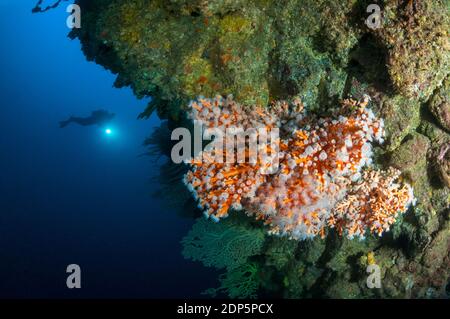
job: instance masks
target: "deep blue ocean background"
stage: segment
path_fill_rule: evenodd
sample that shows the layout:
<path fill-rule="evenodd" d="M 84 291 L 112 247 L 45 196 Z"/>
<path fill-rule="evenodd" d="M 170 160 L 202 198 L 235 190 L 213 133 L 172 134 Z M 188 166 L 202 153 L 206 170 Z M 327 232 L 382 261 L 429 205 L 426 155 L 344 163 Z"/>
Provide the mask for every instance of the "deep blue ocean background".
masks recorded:
<path fill-rule="evenodd" d="M 200 265 L 183 259 L 179 241 L 189 230 L 194 220 L 180 218 L 162 200 L 151 196 L 159 185 L 150 178 L 158 173 L 158 165 L 148 158 L 139 156 L 146 151 L 143 141 L 161 121 L 154 115 L 148 120 L 137 120 L 137 115 L 144 110 L 148 100 L 138 100 L 129 89 L 117 89 L 112 86 L 115 76 L 98 65 L 86 61 L 78 41 L 68 39 L 66 1 L 56 9 L 43 14 L 30 14 L 36 0 L 0 0 L 0 202 L 0 297 L 45 298 L 49 297 L 80 298 L 96 297 L 100 298 L 201 297 L 200 292 L 217 285 L 215 272 Z M 58 122 L 72 115 L 87 116 L 92 110 L 104 108 L 117 114 L 112 126 L 114 133 L 110 136 L 98 127 L 70 126 L 64 129 L 58 128 Z M 80 265 L 82 274 L 81 289 L 67 289 L 66 284 L 66 266 L 73 263 Z"/>

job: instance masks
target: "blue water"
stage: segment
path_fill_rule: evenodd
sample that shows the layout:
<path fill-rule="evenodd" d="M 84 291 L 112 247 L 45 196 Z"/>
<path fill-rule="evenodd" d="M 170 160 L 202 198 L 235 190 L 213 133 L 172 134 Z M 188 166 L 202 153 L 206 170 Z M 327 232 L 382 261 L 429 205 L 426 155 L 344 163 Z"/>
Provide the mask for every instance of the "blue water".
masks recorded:
<path fill-rule="evenodd" d="M 180 218 L 161 200 L 150 195 L 159 187 L 150 178 L 158 172 L 158 166 L 148 158 L 139 156 L 146 151 L 142 142 L 160 122 L 155 115 L 147 121 L 135 119 L 145 107 L 149 100 L 138 100 L 129 89 L 117 89 L 112 87 L 115 77 L 100 66 L 86 61 L 77 40 L 71 41 L 67 37 L 65 2 L 60 8 L 41 14 L 30 14 L 35 1 L 0 0 L 0 198 L 0 297 L 30 297 L 35 298 L 58 297 L 199 297 L 202 290 L 216 285 L 215 273 L 182 258 L 179 241 L 188 231 L 194 221 Z M 108 135 L 101 128 L 72 126 L 60 130 L 57 122 L 73 114 L 83 116 L 102 107 L 117 114 L 111 128 L 114 134 Z M 81 265 L 81 289 L 67 289 L 66 284 L 66 266 L 73 263 Z"/>

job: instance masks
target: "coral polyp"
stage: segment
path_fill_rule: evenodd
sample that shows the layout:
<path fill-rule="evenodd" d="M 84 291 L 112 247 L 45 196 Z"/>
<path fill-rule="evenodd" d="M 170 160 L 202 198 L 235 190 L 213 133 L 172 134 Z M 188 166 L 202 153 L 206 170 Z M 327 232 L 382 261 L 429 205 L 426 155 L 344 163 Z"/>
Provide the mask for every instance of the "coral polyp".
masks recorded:
<path fill-rule="evenodd" d="M 230 209 L 242 210 L 268 225 L 270 233 L 301 240 L 319 235 L 325 237 L 327 227 L 335 227 L 342 236 L 364 238 L 367 231 L 381 235 L 394 222 L 398 213 L 405 212 L 414 199 L 410 185 L 395 183 L 399 174 L 397 170 L 377 171 L 370 167 L 372 162 L 372 143 L 382 143 L 384 134 L 383 123 L 367 106 L 369 98 L 358 101 L 347 99 L 330 117 L 320 118 L 307 115 L 302 103 L 297 99 L 290 103 L 285 101 L 275 102 L 269 109 L 244 107 L 235 102 L 230 95 L 226 99 L 219 96 L 212 99 L 200 98 L 190 104 L 189 117 L 207 127 L 222 131 L 203 151 L 190 161 L 191 169 L 185 176 L 185 182 L 199 202 L 199 206 L 207 216 L 217 221 L 227 216 Z M 253 139 L 243 136 L 230 146 L 227 142 L 226 131 L 240 128 L 247 133 L 251 127 L 255 129 Z M 282 136 L 269 140 L 261 138 L 261 127 L 268 133 L 278 129 Z M 235 156 L 235 152 L 244 154 L 241 161 Z M 252 148 L 251 141 L 257 142 L 257 146 Z"/>
<path fill-rule="evenodd" d="M 398 182 L 400 174 L 399 170 L 390 167 L 387 171 L 379 171 L 372 169 L 368 169 L 363 172 L 362 178 L 355 183 L 351 185 L 346 197 L 335 206 L 332 217 L 328 220 L 329 226 L 336 227 L 339 233 L 347 232 L 349 237 L 358 236 L 362 236 L 367 229 L 381 236 L 384 231 L 389 231 L 391 225 L 394 223 L 399 212 L 403 212 L 415 201 L 412 188 L 407 184 L 402 185 Z"/>

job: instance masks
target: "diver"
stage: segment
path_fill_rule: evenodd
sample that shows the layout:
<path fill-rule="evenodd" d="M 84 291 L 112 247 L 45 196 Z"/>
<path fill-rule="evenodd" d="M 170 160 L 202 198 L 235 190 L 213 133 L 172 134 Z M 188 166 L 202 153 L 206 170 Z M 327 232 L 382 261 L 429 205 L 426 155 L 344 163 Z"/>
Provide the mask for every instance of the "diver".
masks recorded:
<path fill-rule="evenodd" d="M 82 126 L 89 126 L 94 125 L 103 126 L 111 121 L 115 116 L 115 114 L 102 109 L 98 110 L 96 110 L 92 112 L 90 116 L 86 117 L 80 117 L 72 116 L 66 120 L 59 123 L 61 129 L 72 123 L 74 123 L 78 124 Z"/>

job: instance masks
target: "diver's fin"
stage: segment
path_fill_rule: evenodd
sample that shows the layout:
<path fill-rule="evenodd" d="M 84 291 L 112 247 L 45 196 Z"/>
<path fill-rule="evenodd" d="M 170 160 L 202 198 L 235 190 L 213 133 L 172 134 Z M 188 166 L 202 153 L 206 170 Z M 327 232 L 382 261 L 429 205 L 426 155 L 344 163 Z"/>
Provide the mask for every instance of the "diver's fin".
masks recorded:
<path fill-rule="evenodd" d="M 59 127 L 62 128 L 66 127 L 68 125 L 72 122 L 72 117 L 67 120 L 63 121 L 61 121 L 59 123 Z"/>

